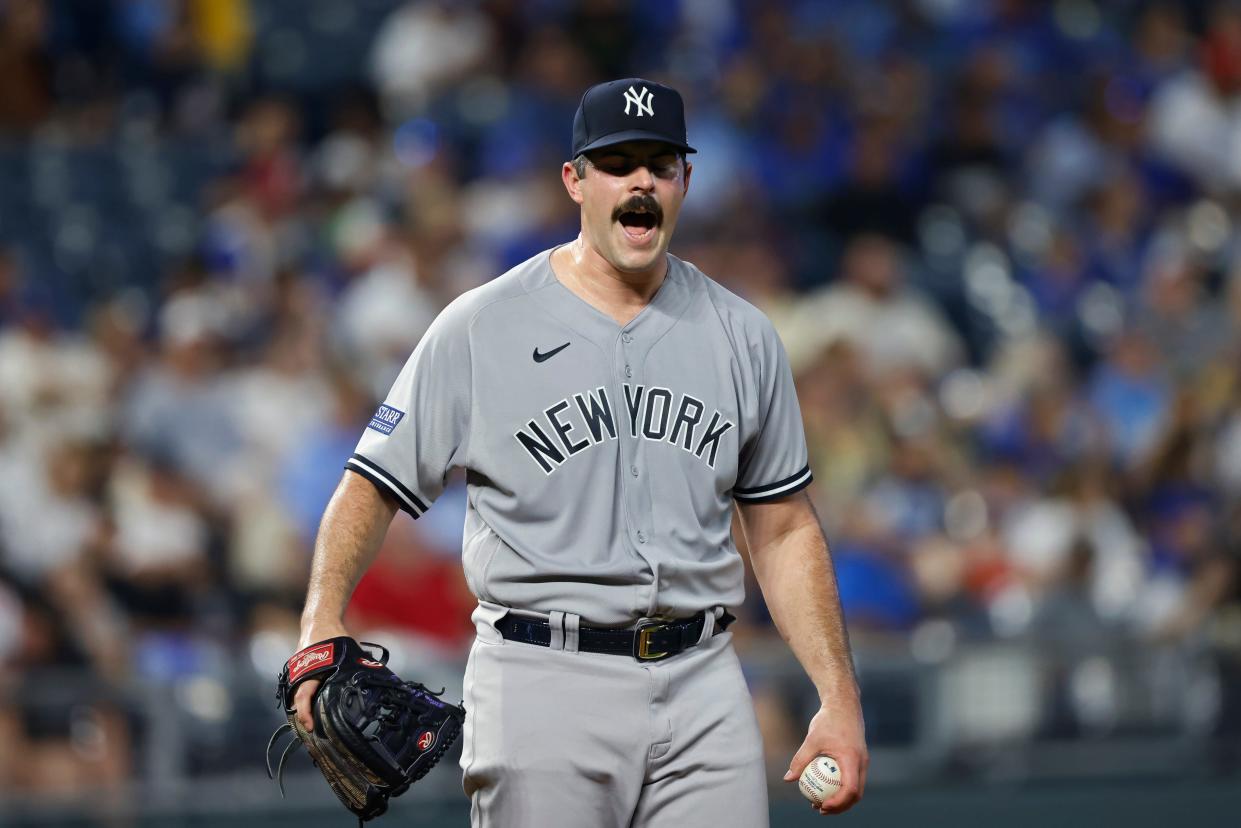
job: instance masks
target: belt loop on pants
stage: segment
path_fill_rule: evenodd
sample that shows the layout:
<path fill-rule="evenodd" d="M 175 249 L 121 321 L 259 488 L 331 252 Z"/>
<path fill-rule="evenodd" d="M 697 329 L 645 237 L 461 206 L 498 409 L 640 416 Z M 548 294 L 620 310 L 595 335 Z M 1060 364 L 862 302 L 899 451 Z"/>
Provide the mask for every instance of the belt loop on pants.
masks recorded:
<path fill-rule="evenodd" d="M 552 611 L 548 620 L 519 617 L 510 612 L 496 622 L 495 627 L 505 639 L 533 645 L 565 650 L 630 656 L 642 662 L 658 661 L 674 656 L 709 639 L 713 635 L 725 630 L 735 618 L 724 609 L 717 619 L 713 608 L 688 619 L 669 621 L 648 621 L 631 628 L 605 628 L 580 625 L 580 616 Z"/>
<path fill-rule="evenodd" d="M 575 653 L 579 651 L 580 633 L 580 616 L 573 613 L 565 613 L 564 651 Z"/>
<path fill-rule="evenodd" d="M 564 619 L 565 613 L 557 611 L 552 611 L 549 615 L 548 623 L 549 627 L 550 637 L 548 645 L 550 649 L 560 650 L 564 649 Z"/>
<path fill-rule="evenodd" d="M 700 646 L 717 633 L 717 621 L 724 611 L 722 607 L 718 607 L 704 611 L 704 623 L 702 631 L 697 642 Z"/>

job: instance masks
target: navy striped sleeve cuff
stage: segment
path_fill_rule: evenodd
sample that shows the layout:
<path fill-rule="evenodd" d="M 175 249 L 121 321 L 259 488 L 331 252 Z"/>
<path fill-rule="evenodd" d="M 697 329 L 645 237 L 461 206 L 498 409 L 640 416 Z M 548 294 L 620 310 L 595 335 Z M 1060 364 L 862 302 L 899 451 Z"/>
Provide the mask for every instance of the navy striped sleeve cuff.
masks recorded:
<path fill-rule="evenodd" d="M 393 475 L 371 460 L 355 452 L 346 462 L 345 468 L 362 476 L 383 492 L 394 496 L 401 508 L 416 519 L 427 511 L 427 505 L 416 495 Z"/>
<path fill-rule="evenodd" d="M 798 472 L 782 480 L 756 487 L 734 488 L 733 495 L 736 500 L 748 503 L 759 503 L 786 497 L 808 486 L 813 478 L 810 468 L 807 464 Z"/>

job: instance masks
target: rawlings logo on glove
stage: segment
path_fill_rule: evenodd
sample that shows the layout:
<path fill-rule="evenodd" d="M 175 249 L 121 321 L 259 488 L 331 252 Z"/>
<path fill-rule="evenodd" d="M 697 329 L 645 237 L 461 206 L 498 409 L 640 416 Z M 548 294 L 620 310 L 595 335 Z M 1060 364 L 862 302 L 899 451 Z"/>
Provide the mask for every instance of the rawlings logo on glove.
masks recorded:
<path fill-rule="evenodd" d="M 331 663 L 334 651 L 334 646 L 331 642 L 306 648 L 287 663 L 289 682 L 298 683 L 309 669 L 325 663 Z"/>
<path fill-rule="evenodd" d="M 420 683 L 403 681 L 387 668 L 388 650 L 379 645 L 365 644 L 383 652 L 377 661 L 350 637 L 338 637 L 306 647 L 288 660 L 279 678 L 277 696 L 289 720 L 272 735 L 267 747 L 268 776 L 276 778 L 283 797 L 283 773 L 287 758 L 303 744 L 341 802 L 363 822 L 386 812 L 389 798 L 401 794 L 427 773 L 443 756 L 461 732 L 465 714 L 463 706 L 446 704 Z M 309 678 L 322 679 L 312 701 L 313 731 L 307 732 L 297 720 L 293 700 L 298 684 Z M 271 753 L 280 735 L 291 730 L 295 737 L 284 750 L 274 774 L 271 765 Z"/>

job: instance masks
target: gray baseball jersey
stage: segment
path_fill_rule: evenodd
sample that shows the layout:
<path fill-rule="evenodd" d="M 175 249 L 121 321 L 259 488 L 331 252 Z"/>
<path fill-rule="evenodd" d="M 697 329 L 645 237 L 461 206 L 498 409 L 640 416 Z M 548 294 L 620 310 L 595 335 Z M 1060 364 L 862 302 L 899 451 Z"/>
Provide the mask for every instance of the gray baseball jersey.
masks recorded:
<path fill-rule="evenodd" d="M 462 562 L 469 586 L 480 600 L 537 612 L 570 612 L 595 625 L 622 625 L 644 617 L 686 617 L 711 606 L 737 606 L 743 602 L 743 565 L 730 536 L 732 501 L 759 502 L 796 493 L 811 481 L 801 415 L 784 349 L 766 316 L 691 265 L 671 256 L 668 275 L 648 306 L 624 327 L 579 298 L 556 280 L 547 250 L 498 278 L 457 298 L 433 322 L 372 419 L 346 466 L 393 496 L 416 519 L 440 495 L 449 469 L 464 467 L 469 491 Z"/>

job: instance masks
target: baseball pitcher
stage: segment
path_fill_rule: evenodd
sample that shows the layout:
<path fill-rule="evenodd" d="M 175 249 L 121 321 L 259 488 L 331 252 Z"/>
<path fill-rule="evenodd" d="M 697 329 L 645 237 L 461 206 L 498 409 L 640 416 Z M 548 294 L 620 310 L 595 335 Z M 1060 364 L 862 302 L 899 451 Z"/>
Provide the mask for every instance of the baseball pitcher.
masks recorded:
<path fill-rule="evenodd" d="M 464 468 L 469 489 L 462 565 L 478 604 L 464 687 L 463 780 L 475 828 L 752 828 L 769 824 L 760 730 L 727 628 L 743 598 L 743 563 L 730 535 L 732 510 L 738 509 L 759 584 L 779 629 L 820 693 L 822 704 L 784 778 L 791 783 L 817 755 L 835 756 L 841 771 L 840 791 L 821 805 L 824 814 L 845 811 L 862 796 L 868 762 L 860 704 L 828 551 L 805 489 L 812 479 L 798 403 L 783 346 L 762 313 L 667 251 L 692 174 L 681 96 L 666 86 L 636 78 L 603 83 L 586 91 L 573 122 L 572 153 L 560 172 L 568 196 L 581 207 L 580 236 L 455 299 L 434 321 L 365 430 L 321 522 L 302 625 L 302 647 L 347 636 L 342 619 L 352 590 L 372 559 L 397 508 L 417 518 L 433 505 L 451 468 Z M 316 679 L 297 684 L 290 709 L 300 730 L 313 731 Z"/>

